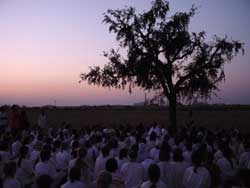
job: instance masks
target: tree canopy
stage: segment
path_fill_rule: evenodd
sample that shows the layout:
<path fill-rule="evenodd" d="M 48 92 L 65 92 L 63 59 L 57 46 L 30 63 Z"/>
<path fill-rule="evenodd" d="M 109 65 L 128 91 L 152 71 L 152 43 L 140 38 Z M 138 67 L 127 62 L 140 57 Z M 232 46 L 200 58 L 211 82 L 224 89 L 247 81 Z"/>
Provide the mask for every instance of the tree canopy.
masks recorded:
<path fill-rule="evenodd" d="M 154 0 L 149 10 L 142 13 L 137 13 L 135 8 L 131 7 L 114 10 L 109 9 L 104 15 L 103 22 L 109 26 L 109 31 L 114 33 L 119 44 L 119 49 L 112 49 L 103 55 L 107 57 L 108 61 L 103 67 L 95 66 L 90 68 L 89 72 L 81 74 L 81 79 L 88 81 L 89 84 L 93 84 L 105 87 L 123 88 L 129 87 L 130 92 L 134 86 L 147 90 L 160 91 L 169 101 L 172 106 L 176 107 L 176 101 L 179 99 L 191 99 L 194 97 L 209 98 L 214 91 L 218 90 L 218 85 L 221 81 L 225 80 L 224 65 L 230 62 L 241 50 L 243 53 L 243 43 L 232 39 L 226 36 L 222 38 L 217 36 L 209 43 L 206 39 L 206 33 L 202 31 L 198 33 L 188 31 L 191 18 L 196 14 L 196 8 L 192 7 L 188 12 L 177 12 L 173 15 L 169 15 L 169 3 L 164 0 Z M 176 111 L 176 109 L 171 110 Z"/>

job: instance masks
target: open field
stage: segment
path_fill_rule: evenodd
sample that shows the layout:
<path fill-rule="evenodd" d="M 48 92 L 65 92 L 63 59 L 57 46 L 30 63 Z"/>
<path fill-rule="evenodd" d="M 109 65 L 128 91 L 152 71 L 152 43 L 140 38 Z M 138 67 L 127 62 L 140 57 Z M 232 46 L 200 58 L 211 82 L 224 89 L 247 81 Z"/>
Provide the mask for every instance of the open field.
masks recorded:
<path fill-rule="evenodd" d="M 132 108 L 126 109 L 104 108 L 70 109 L 63 109 L 58 108 L 54 109 L 46 109 L 47 118 L 48 126 L 60 126 L 62 122 L 70 123 L 73 127 L 78 128 L 85 127 L 83 126 L 102 124 L 109 126 L 116 126 L 120 124 L 127 124 L 136 125 L 141 122 L 147 125 L 155 121 L 163 125 L 167 125 L 169 121 L 168 110 L 166 109 L 156 109 Z M 231 109 L 205 109 L 197 110 L 197 109 L 193 111 L 193 117 L 195 124 L 200 126 L 204 126 L 208 128 L 215 129 L 219 127 L 228 128 L 235 127 L 239 128 L 242 132 L 250 132 L 250 109 L 242 109 Z M 34 126 L 37 122 L 37 118 L 39 113 L 39 109 L 33 108 L 34 109 L 28 108 L 26 110 L 31 123 Z M 188 120 L 188 110 L 182 110 L 177 111 L 178 124 L 182 124 Z"/>

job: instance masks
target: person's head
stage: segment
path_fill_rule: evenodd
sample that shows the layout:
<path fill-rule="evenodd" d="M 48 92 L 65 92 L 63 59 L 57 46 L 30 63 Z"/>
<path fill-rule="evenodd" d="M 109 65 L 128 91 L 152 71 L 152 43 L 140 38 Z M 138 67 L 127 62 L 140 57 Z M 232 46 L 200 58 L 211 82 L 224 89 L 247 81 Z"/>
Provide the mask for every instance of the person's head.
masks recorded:
<path fill-rule="evenodd" d="M 107 160 L 106 165 L 106 169 L 107 171 L 112 173 L 116 171 L 118 168 L 117 160 L 115 158 L 111 158 Z"/>
<path fill-rule="evenodd" d="M 71 167 L 69 174 L 69 178 L 71 182 L 78 181 L 80 180 L 81 174 L 81 169 L 78 167 L 73 167 L 72 169 Z"/>
<path fill-rule="evenodd" d="M 195 168 L 194 169 L 195 173 L 197 169 L 200 165 L 201 167 L 201 165 L 203 161 L 203 153 L 199 150 L 196 151 L 192 153 L 192 158 L 191 156 L 192 160 L 192 163 Z"/>
<path fill-rule="evenodd" d="M 24 158 L 27 157 L 29 150 L 30 149 L 26 146 L 22 146 L 19 151 L 20 151 L 20 157 Z"/>
<path fill-rule="evenodd" d="M 15 176 L 16 171 L 17 167 L 15 162 L 13 161 L 9 161 L 5 163 L 4 166 L 3 170 L 5 178 L 14 178 Z"/>
<path fill-rule="evenodd" d="M 22 146 L 19 151 L 20 151 L 19 154 L 20 156 L 19 157 L 18 164 L 17 164 L 19 168 L 20 166 L 23 158 L 24 160 L 28 155 L 29 150 L 27 146 Z"/>
<path fill-rule="evenodd" d="M 43 188 L 47 187 L 45 188 L 50 188 L 53 181 L 53 179 L 48 175 L 42 175 L 38 177 L 36 181 L 37 187 L 39 188 Z"/>
<path fill-rule="evenodd" d="M 40 153 L 40 157 L 42 162 L 45 162 L 49 160 L 50 158 L 50 152 L 47 150 L 42 150 Z"/>
<path fill-rule="evenodd" d="M 129 153 L 129 157 L 131 161 L 136 161 L 137 157 L 137 151 L 133 149 L 130 149 Z"/>
<path fill-rule="evenodd" d="M 155 141 L 156 139 L 156 133 L 153 131 L 150 135 L 150 141 Z"/>
<path fill-rule="evenodd" d="M 64 151 L 68 150 L 69 146 L 68 144 L 69 143 L 63 142 L 61 146 L 61 150 Z"/>
<path fill-rule="evenodd" d="M 169 151 L 164 148 L 161 148 L 159 154 L 159 160 L 162 161 L 169 161 L 170 159 L 170 155 Z"/>
<path fill-rule="evenodd" d="M 149 179 L 153 185 L 154 185 L 159 181 L 160 175 L 160 169 L 157 164 L 151 164 L 148 169 L 148 175 Z M 156 186 L 152 186 L 154 187 Z"/>
<path fill-rule="evenodd" d="M 173 155 L 173 160 L 176 162 L 182 162 L 183 160 L 183 154 L 181 149 L 178 148 L 174 150 Z"/>
<path fill-rule="evenodd" d="M 87 150 L 83 147 L 81 147 L 78 151 L 77 155 L 78 157 L 79 158 L 84 159 L 85 158 L 87 154 Z"/>
<path fill-rule="evenodd" d="M 127 158 L 128 150 L 124 148 L 120 150 L 119 153 L 119 159 L 121 160 L 125 158 Z"/>
<path fill-rule="evenodd" d="M 101 151 L 103 156 L 103 157 L 107 157 L 109 155 L 110 151 L 110 147 L 107 145 L 103 147 Z"/>
<path fill-rule="evenodd" d="M 109 173 L 104 171 L 100 173 L 97 179 L 97 188 L 107 188 L 111 185 L 112 181 L 112 175 Z"/>

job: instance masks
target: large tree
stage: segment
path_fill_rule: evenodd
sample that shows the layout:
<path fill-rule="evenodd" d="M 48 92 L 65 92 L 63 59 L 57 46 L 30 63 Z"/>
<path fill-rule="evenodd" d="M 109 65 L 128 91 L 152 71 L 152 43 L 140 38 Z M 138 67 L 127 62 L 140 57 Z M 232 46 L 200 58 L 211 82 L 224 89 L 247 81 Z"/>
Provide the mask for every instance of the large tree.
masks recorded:
<path fill-rule="evenodd" d="M 169 100 L 169 111 L 171 126 L 176 127 L 176 106 L 178 100 L 187 99 L 191 99 L 194 97 L 209 98 L 214 91 L 218 90 L 218 84 L 225 79 L 224 69 L 224 65 L 232 60 L 243 48 L 243 44 L 227 37 L 221 38 L 215 36 L 212 42 L 206 42 L 204 31 L 198 33 L 190 32 L 188 27 L 191 19 L 195 14 L 196 10 L 193 6 L 189 12 L 178 12 L 171 16 L 168 15 L 169 9 L 169 3 L 164 0 L 154 0 L 149 10 L 140 14 L 132 7 L 114 10 L 109 10 L 105 13 L 103 22 L 109 25 L 109 31 L 114 33 L 119 44 L 119 50 L 112 49 L 108 52 L 103 53 L 109 61 L 102 67 L 97 66 L 91 67 L 88 73 L 81 73 L 81 79 L 89 83 L 104 87 L 125 88 L 128 86 L 130 92 L 133 87 L 138 87 L 147 90 L 159 91 Z"/>

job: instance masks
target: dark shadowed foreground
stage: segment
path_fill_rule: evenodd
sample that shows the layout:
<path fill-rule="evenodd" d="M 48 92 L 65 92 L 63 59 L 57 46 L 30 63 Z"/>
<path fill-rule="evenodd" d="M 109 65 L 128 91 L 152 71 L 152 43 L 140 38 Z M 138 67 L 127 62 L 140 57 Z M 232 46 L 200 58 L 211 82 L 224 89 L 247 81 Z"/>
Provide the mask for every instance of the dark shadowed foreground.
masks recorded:
<path fill-rule="evenodd" d="M 64 122 L 71 124 L 75 128 L 81 128 L 85 126 L 90 126 L 102 124 L 106 126 L 117 126 L 121 124 L 125 125 L 128 124 L 133 125 L 137 125 L 142 122 L 146 125 L 156 122 L 162 125 L 168 125 L 169 119 L 168 113 L 167 109 L 150 109 L 130 107 L 126 108 L 118 107 L 95 107 L 83 109 L 75 108 L 66 108 L 46 109 L 47 121 L 49 126 L 54 126 L 58 127 Z M 219 127 L 225 128 L 229 128 L 236 127 L 242 131 L 250 132 L 250 128 L 249 124 L 250 120 L 250 111 L 249 107 L 243 106 L 245 107 L 231 107 L 223 108 L 219 107 L 213 108 L 201 108 L 193 110 L 193 118 L 195 125 L 200 126 L 204 126 L 208 128 L 215 129 Z M 189 120 L 189 111 L 182 109 L 177 112 L 178 125 L 182 125 Z M 29 108 L 27 111 L 31 124 L 33 125 L 37 124 L 37 120 L 39 112 L 39 109 L 33 108 Z"/>

